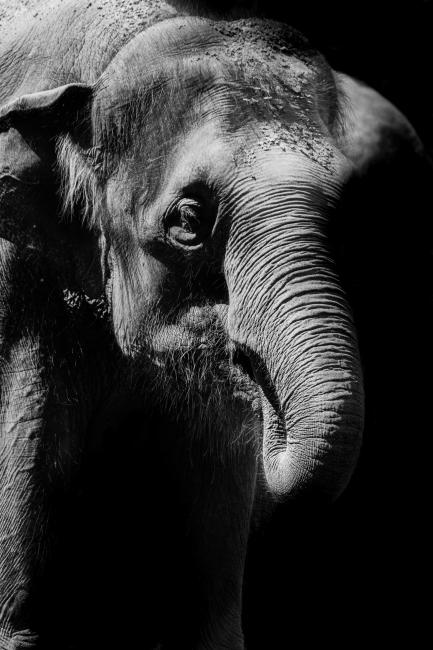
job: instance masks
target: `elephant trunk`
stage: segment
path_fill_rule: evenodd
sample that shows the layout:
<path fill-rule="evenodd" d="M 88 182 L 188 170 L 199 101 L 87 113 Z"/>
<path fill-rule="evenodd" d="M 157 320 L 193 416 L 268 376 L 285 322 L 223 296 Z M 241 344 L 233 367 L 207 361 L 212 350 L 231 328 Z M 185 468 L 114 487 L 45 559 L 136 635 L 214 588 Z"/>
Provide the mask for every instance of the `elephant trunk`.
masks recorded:
<path fill-rule="evenodd" d="M 274 173 L 271 189 L 266 181 L 256 183 L 255 198 L 242 202 L 242 213 L 233 218 L 226 259 L 226 272 L 230 295 L 229 332 L 235 343 L 248 357 L 262 392 L 263 416 L 263 465 L 269 488 L 278 499 L 302 495 L 331 499 L 337 497 L 348 483 L 359 453 L 363 424 L 363 389 L 357 341 L 351 314 L 327 248 L 325 210 L 333 184 L 322 183 L 320 190 L 312 180 L 275 183 Z"/>
<path fill-rule="evenodd" d="M 269 374 L 257 370 L 257 375 L 262 386 L 263 419 L 264 423 L 263 456 L 264 468 L 269 487 L 276 496 L 287 497 L 318 490 L 319 495 L 335 497 L 344 489 L 350 477 L 359 452 L 362 429 L 363 403 L 359 364 L 355 340 L 348 334 L 352 328 L 349 320 L 344 317 L 344 308 L 332 287 L 322 287 L 320 298 L 308 290 L 290 314 L 284 314 L 288 321 L 286 332 L 277 327 L 263 353 L 264 365 L 270 368 Z"/>

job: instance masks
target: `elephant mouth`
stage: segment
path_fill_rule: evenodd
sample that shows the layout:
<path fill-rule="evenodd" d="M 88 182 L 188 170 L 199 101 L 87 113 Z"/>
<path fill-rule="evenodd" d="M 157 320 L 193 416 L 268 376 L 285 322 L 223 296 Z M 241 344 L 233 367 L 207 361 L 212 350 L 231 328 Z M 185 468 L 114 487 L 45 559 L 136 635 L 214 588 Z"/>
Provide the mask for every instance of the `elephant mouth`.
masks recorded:
<path fill-rule="evenodd" d="M 165 389 L 169 387 L 172 393 L 182 397 L 187 394 L 191 399 L 194 392 L 199 400 L 209 402 L 212 394 L 212 403 L 218 399 L 223 400 L 227 406 L 233 399 L 236 403 L 240 401 L 251 408 L 255 414 L 261 412 L 259 386 L 253 364 L 248 365 L 248 355 L 244 355 L 244 361 L 237 362 L 233 344 L 228 338 L 219 312 L 208 310 L 196 310 L 183 315 L 174 324 L 156 323 L 156 328 L 147 335 L 146 345 L 136 346 L 147 351 L 146 357 L 160 379 L 164 380 Z"/>
<path fill-rule="evenodd" d="M 243 373 L 247 375 L 252 382 L 259 387 L 261 393 L 265 403 L 273 409 L 275 415 L 280 422 L 280 426 L 284 428 L 284 423 L 283 410 L 274 385 L 272 381 L 268 370 L 265 364 L 261 359 L 258 354 L 249 349 L 237 347 L 233 354 L 232 360 L 234 365 L 239 367 Z"/>

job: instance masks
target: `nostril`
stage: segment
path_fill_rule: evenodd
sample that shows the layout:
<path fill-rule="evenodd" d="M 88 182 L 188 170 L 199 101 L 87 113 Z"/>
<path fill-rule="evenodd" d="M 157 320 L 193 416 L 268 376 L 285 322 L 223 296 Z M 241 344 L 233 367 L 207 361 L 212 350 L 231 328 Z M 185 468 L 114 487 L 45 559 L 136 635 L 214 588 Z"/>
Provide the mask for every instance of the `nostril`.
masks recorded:
<path fill-rule="evenodd" d="M 240 367 L 243 371 L 252 381 L 256 382 L 255 374 L 253 368 L 251 361 L 248 355 L 240 349 L 236 348 L 233 354 L 232 360 L 234 365 Z"/>

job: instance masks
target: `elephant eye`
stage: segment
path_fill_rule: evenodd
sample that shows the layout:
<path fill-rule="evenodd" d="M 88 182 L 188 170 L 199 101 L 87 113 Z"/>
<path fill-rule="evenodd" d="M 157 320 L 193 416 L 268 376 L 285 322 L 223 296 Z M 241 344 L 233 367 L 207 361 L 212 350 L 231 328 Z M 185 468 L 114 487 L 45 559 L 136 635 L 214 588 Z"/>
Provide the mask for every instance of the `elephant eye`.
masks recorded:
<path fill-rule="evenodd" d="M 191 198 L 183 198 L 170 207 L 165 220 L 168 238 L 173 244 L 190 248 L 199 248 L 209 233 L 208 221 L 206 217 L 204 208 L 199 201 Z"/>

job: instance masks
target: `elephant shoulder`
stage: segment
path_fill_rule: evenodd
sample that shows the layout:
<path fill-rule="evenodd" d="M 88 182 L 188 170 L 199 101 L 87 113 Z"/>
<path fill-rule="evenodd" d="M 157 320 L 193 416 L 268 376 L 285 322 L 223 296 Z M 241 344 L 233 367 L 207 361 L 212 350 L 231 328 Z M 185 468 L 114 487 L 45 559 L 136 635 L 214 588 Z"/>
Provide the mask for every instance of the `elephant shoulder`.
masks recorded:
<path fill-rule="evenodd" d="M 405 116 L 388 100 L 372 88 L 342 73 L 337 73 L 336 78 L 340 96 L 341 132 L 338 144 L 343 153 L 354 163 L 357 170 L 362 173 L 367 171 L 378 164 L 388 164 L 400 159 L 426 158 L 424 148 L 414 128 Z"/>

